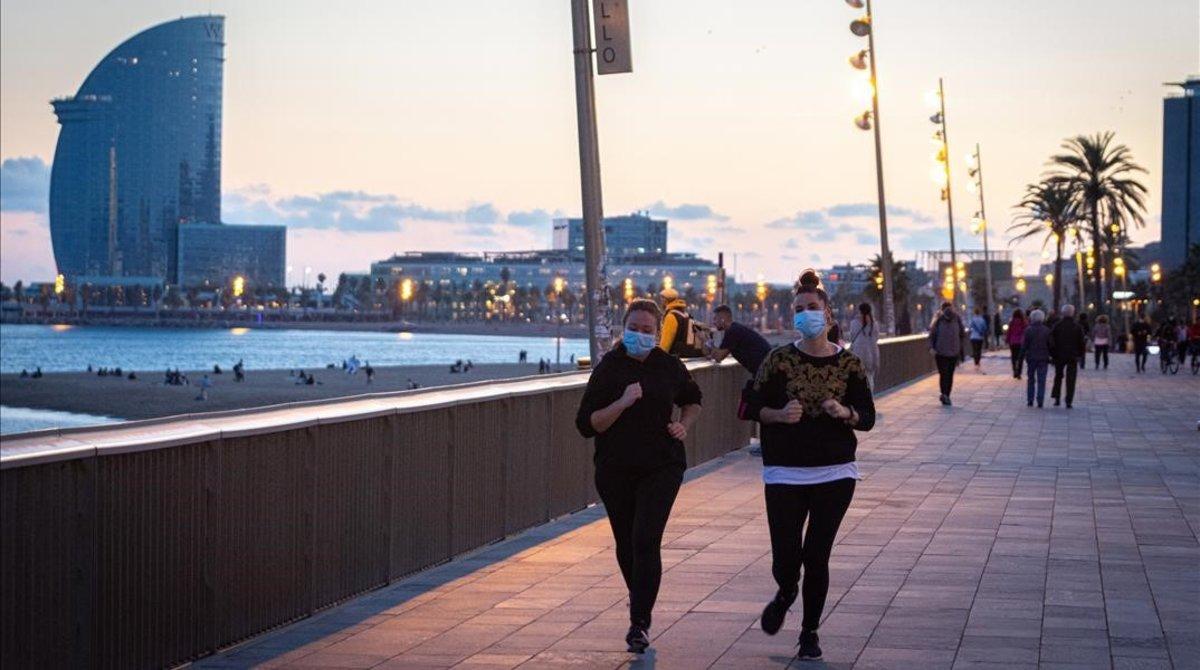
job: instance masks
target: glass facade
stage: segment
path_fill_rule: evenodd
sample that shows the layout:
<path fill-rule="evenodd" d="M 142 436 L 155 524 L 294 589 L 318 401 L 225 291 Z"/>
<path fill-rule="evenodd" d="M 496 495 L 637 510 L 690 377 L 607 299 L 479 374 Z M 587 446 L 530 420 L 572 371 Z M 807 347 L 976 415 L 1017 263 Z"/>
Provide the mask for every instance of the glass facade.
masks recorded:
<path fill-rule="evenodd" d="M 1200 78 L 1191 78 L 1179 85 L 1183 94 L 1164 99 L 1164 111 L 1162 209 L 1162 262 L 1164 267 L 1174 269 L 1184 264 L 1190 245 L 1200 244 L 1200 99 Z"/>
<path fill-rule="evenodd" d="M 668 221 L 655 219 L 643 214 L 633 214 L 623 216 L 604 217 L 603 221 L 605 232 L 606 251 L 612 256 L 632 256 L 640 254 L 667 254 L 667 235 Z M 555 249 L 570 251 L 572 255 L 583 256 L 584 250 L 583 219 L 563 219 L 553 220 L 552 242 Z"/>
<path fill-rule="evenodd" d="M 283 287 L 285 280 L 285 260 L 286 226 L 210 224 L 193 223 L 179 226 L 178 282 L 187 287 L 210 286 L 228 286 L 236 276 L 242 276 L 250 287 Z"/>
<path fill-rule="evenodd" d="M 152 276 L 176 282 L 180 226 L 197 222 L 220 223 L 220 163 L 224 32 L 223 16 L 181 18 L 143 31 L 115 48 L 93 69 L 74 96 L 51 102 L 61 127 L 53 162 L 50 193 L 51 236 L 58 271 L 68 276 Z"/>

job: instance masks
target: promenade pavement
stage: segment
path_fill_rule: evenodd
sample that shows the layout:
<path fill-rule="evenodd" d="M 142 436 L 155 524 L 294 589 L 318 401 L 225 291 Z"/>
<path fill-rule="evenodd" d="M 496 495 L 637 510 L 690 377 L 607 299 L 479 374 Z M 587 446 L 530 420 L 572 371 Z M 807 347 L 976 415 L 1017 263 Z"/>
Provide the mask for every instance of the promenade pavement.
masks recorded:
<path fill-rule="evenodd" d="M 594 507 L 371 593 L 196 664 L 200 667 L 393 668 L 922 668 L 1200 668 L 1200 377 L 1134 373 L 1131 358 L 1117 354 L 1108 371 L 1082 370 L 1074 409 L 1025 407 L 1023 382 L 1012 379 L 1006 358 L 987 356 L 982 375 L 964 365 L 957 374 L 952 409 L 937 404 L 936 378 L 927 378 L 879 398 L 880 423 L 862 438 L 858 452 L 863 476 L 833 552 L 830 593 L 820 634 L 826 658 L 821 663 L 792 661 L 799 622 L 798 602 L 778 636 L 768 637 L 757 627 L 760 609 L 774 593 L 759 460 L 743 450 L 689 473 L 664 537 L 664 580 L 655 613 L 651 651 L 641 658 L 623 651 L 628 605 L 602 508 Z"/>

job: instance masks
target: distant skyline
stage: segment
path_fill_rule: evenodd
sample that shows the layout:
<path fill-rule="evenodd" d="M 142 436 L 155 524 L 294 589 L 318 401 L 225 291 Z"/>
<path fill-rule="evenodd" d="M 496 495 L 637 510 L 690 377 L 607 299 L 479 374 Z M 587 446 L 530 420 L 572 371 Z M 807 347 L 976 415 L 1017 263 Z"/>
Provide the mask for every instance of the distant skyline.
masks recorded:
<path fill-rule="evenodd" d="M 0 10 L 0 281 L 49 280 L 54 274 L 45 198 L 58 128 L 48 100 L 75 92 L 87 72 L 112 48 L 141 29 L 184 15 L 215 13 L 226 16 L 222 218 L 231 223 L 288 224 L 293 283 L 311 266 L 312 274 L 366 271 L 370 262 L 406 250 L 508 250 L 550 247 L 550 218 L 580 214 L 568 2 L 535 0 L 522 3 L 366 2 L 292 2 L 284 13 L 266 3 L 131 1 L 114 8 L 73 0 L 51 4 L 6 0 Z M 863 261 L 878 251 L 872 142 L 850 122 L 866 104 L 851 93 L 859 74 L 845 60 L 864 45 L 846 29 L 857 13 L 840 0 L 741 4 L 678 0 L 632 2 L 633 74 L 598 77 L 597 88 L 605 212 L 612 216 L 643 208 L 671 220 L 671 250 L 736 254 L 742 278 L 790 281 L 801 267 Z M 1066 136 L 1112 129 L 1147 171 L 1147 228 L 1132 232 L 1136 244 L 1159 238 L 1163 85 L 1200 71 L 1200 7 L 1194 0 L 934 3 L 930 0 L 875 2 L 885 169 L 893 246 L 900 257 L 947 245 L 945 208 L 929 175 L 934 162 L 926 94 L 945 76 L 958 246 L 982 246 L 968 230 L 976 199 L 966 191 L 965 157 L 977 142 L 982 144 L 993 249 L 1009 249 L 1001 239 L 1022 190 Z M 1018 248 L 1030 272 L 1041 255 L 1036 241 Z"/>

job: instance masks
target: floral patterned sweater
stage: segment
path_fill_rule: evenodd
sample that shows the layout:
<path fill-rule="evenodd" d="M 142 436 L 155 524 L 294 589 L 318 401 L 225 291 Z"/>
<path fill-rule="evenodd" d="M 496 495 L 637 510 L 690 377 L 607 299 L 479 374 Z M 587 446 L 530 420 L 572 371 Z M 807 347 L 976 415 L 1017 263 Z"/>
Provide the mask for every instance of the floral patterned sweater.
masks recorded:
<path fill-rule="evenodd" d="M 762 425 L 761 436 L 764 466 L 806 467 L 833 465 L 854 461 L 857 442 L 854 430 L 867 431 L 875 425 L 875 409 L 861 360 L 844 348 L 829 357 L 814 357 L 800 351 L 793 343 L 772 349 L 760 367 L 752 386 L 745 395 L 744 418 L 758 420 L 762 408 L 782 408 L 793 398 L 803 406 L 804 416 L 795 424 L 772 423 Z M 858 412 L 859 420 L 853 428 L 844 421 L 829 416 L 822 408 L 822 403 L 831 397 Z"/>

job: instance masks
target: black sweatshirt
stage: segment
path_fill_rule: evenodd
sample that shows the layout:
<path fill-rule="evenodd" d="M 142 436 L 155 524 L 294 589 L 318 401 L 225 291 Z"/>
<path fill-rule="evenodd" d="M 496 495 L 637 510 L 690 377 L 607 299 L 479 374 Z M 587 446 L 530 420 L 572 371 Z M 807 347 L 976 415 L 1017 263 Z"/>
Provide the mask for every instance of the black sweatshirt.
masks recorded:
<path fill-rule="evenodd" d="M 781 409 L 793 398 L 804 407 L 804 416 L 795 424 L 772 423 L 762 424 L 761 435 L 764 466 L 808 467 L 840 464 L 854 461 L 857 442 L 854 430 L 867 431 L 875 424 L 875 408 L 861 360 L 844 348 L 829 357 L 814 357 L 800 351 L 793 343 L 772 349 L 762 364 L 751 388 L 745 398 L 744 418 L 758 420 L 762 408 Z M 844 421 L 829 416 L 820 405 L 830 397 L 857 411 L 859 422 L 852 428 Z"/>
<path fill-rule="evenodd" d="M 668 464 L 687 465 L 683 442 L 671 437 L 666 428 L 672 420 L 674 406 L 697 405 L 701 403 L 701 391 L 681 361 L 655 346 L 643 362 L 629 356 L 622 343 L 603 357 L 591 375 L 577 413 L 576 427 L 584 437 L 595 437 L 595 463 L 598 468 L 619 468 L 640 471 L 649 471 Z M 642 385 L 642 397 L 631 406 L 625 409 L 604 433 L 598 434 L 591 424 L 591 414 L 611 404 L 621 397 L 628 385 L 636 382 Z"/>

